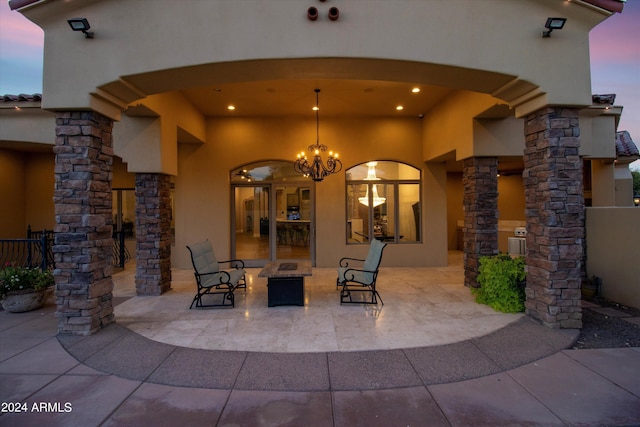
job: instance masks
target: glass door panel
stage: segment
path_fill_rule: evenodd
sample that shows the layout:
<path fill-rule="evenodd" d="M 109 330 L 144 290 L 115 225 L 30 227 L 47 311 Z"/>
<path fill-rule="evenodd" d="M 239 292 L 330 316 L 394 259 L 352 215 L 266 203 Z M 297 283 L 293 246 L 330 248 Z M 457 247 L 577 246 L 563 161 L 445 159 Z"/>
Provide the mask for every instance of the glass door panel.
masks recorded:
<path fill-rule="evenodd" d="M 288 259 L 311 259 L 312 237 L 312 219 L 311 186 L 285 185 L 278 184 L 273 186 L 275 191 L 275 231 L 274 235 L 275 241 L 275 258 L 279 260 Z"/>
<path fill-rule="evenodd" d="M 269 186 L 239 186 L 234 188 L 235 253 L 234 258 L 248 260 L 248 266 L 255 264 L 249 260 L 259 260 L 263 263 L 270 259 L 270 213 Z"/>

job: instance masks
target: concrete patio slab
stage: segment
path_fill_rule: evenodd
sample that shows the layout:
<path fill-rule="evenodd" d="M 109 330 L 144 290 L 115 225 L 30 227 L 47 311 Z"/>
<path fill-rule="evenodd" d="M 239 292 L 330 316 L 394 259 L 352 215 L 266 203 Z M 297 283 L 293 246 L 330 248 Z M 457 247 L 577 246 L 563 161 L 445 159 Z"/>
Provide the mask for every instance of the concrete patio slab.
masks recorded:
<path fill-rule="evenodd" d="M 235 388 L 242 390 L 268 390 L 291 391 L 318 391 L 329 390 L 330 386 L 326 355 L 322 353 L 251 353 L 247 354 L 246 360 L 236 381 Z"/>
<path fill-rule="evenodd" d="M 229 390 L 215 390 L 196 388 L 185 389 L 163 385 L 145 383 L 140 386 L 109 418 L 101 427 L 127 427 L 152 426 L 156 427 L 193 426 L 211 426 L 215 425 L 221 414 L 230 393 Z"/>
<path fill-rule="evenodd" d="M 534 331 L 538 329 L 546 329 L 528 318 L 522 318 L 511 327 L 501 329 L 490 334 L 471 340 L 482 352 L 504 370 L 510 369 L 542 358 L 556 352 L 558 347 L 558 342 L 563 342 L 565 337 L 563 332 L 551 330 L 547 331 Z M 556 333 L 563 334 L 561 338 L 550 339 L 548 335 L 552 335 Z M 564 348 L 576 340 L 567 338 Z M 575 339 L 579 335 L 576 330 Z"/>
<path fill-rule="evenodd" d="M 469 341 L 463 342 L 435 347 L 425 347 L 409 349 L 405 349 L 404 352 L 411 363 L 420 376 L 425 385 L 442 383 L 460 381 L 500 372 L 503 371 L 500 367 L 477 348 L 475 344 Z"/>
<path fill-rule="evenodd" d="M 233 390 L 230 396 L 222 416 L 216 425 L 221 426 L 253 426 L 260 427 L 264 426 L 295 427 L 303 426 L 308 427 L 334 427 L 331 403 L 331 392 L 298 392 Z"/>
<path fill-rule="evenodd" d="M 508 372 L 510 376 L 566 423 L 574 425 L 637 425 L 640 420 L 640 399 L 629 392 L 577 362 L 565 353 L 561 352 L 535 362 L 520 367 Z"/>
<path fill-rule="evenodd" d="M 24 401 L 29 409 L 27 413 L 15 413 L 3 414 L 0 421 L 3 425 L 15 427 L 31 427 L 36 426 L 59 427 L 80 427 L 99 426 L 141 383 L 112 376 L 78 376 L 66 375 L 58 378 Z M 40 410 L 33 410 L 35 404 L 35 408 L 41 408 L 41 403 L 50 405 Z"/>
<path fill-rule="evenodd" d="M 51 382 L 59 377 L 56 375 L 40 375 L 8 374 L 0 374 L 0 401 L 8 403 L 11 402 L 21 402 L 31 395 L 35 393 Z"/>
<path fill-rule="evenodd" d="M 506 374 L 502 373 L 457 383 L 428 386 L 429 390 L 449 421 L 453 426 L 520 426 L 527 425 L 564 426 L 565 424 L 541 403 Z"/>
<path fill-rule="evenodd" d="M 138 380 L 146 380 L 168 356 L 171 352 L 175 350 L 174 346 L 156 342 L 134 334 L 129 334 L 114 342 L 99 352 L 88 358 L 83 362 L 87 365 L 98 370 L 104 370 L 113 374 L 126 378 Z"/>
<path fill-rule="evenodd" d="M 412 366 L 409 360 L 402 350 L 387 350 L 382 351 L 347 352 L 337 353 L 328 353 L 330 381 L 333 390 L 364 390 L 381 389 L 397 387 L 410 387 L 423 385 L 422 381 Z"/>
<path fill-rule="evenodd" d="M 640 353 L 635 349 L 591 349 L 579 351 L 573 350 L 568 350 L 563 353 L 620 386 L 639 397 L 640 397 Z"/>
<path fill-rule="evenodd" d="M 198 387 L 214 389 L 232 389 L 246 358 L 246 353 L 241 352 L 219 351 L 215 352 L 204 350 L 177 347 L 149 377 L 149 382 L 186 387 Z"/>
<path fill-rule="evenodd" d="M 79 362 L 63 349 L 55 337 L 50 337 L 46 341 L 28 349 L 11 358 L 0 363 L 0 373 L 10 373 L 17 374 L 21 373 L 38 374 L 63 374 L 79 364 Z"/>
<path fill-rule="evenodd" d="M 432 427 L 445 426 L 451 426 L 429 392 L 423 387 L 411 387 L 389 390 L 359 391 L 339 391 L 334 393 L 334 410 L 335 426 L 419 426 L 423 425 Z"/>

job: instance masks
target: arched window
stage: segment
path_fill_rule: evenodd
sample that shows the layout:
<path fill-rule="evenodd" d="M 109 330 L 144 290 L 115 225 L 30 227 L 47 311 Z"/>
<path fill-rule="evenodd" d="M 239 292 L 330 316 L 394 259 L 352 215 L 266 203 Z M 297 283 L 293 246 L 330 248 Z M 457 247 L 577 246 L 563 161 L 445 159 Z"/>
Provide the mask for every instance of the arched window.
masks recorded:
<path fill-rule="evenodd" d="M 265 161 L 257 162 L 232 170 L 230 176 L 232 183 L 241 183 L 271 181 L 273 182 L 290 181 L 311 181 L 310 178 L 304 176 L 294 170 L 292 161 L 266 160 Z"/>
<path fill-rule="evenodd" d="M 368 243 L 371 236 L 389 243 L 415 243 L 421 241 L 421 171 L 414 167 L 403 163 L 391 161 L 371 161 L 352 167 L 346 171 L 347 219 L 347 234 L 346 239 L 348 244 Z"/>

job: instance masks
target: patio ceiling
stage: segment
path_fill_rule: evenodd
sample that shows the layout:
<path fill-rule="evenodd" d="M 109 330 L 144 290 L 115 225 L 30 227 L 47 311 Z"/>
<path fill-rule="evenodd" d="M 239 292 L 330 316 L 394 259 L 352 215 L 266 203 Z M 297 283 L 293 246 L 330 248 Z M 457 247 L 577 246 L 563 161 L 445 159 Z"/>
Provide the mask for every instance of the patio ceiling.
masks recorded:
<path fill-rule="evenodd" d="M 225 84 L 202 87 L 181 91 L 205 116 L 227 116 L 231 115 L 251 117 L 298 116 L 314 117 L 314 113 L 311 109 L 315 104 L 315 88 L 321 89 L 319 100 L 321 118 L 331 116 L 408 117 L 417 117 L 435 107 L 446 97 L 453 92 L 451 88 L 384 81 L 358 80 L 319 80 L 275 80 Z M 227 109 L 227 105 L 233 105 L 237 108 L 233 112 Z M 414 87 L 420 88 L 420 93 L 411 93 Z M 405 107 L 401 111 L 395 110 L 398 105 Z"/>

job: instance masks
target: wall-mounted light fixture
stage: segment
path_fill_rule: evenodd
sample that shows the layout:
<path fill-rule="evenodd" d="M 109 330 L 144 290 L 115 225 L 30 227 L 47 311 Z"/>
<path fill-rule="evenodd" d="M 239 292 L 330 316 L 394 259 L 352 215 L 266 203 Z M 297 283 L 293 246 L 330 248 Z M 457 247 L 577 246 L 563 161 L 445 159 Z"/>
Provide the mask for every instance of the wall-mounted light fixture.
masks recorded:
<path fill-rule="evenodd" d="M 80 31 L 85 34 L 85 38 L 94 38 L 94 33 L 88 31 L 90 28 L 90 24 L 86 18 L 75 18 L 67 20 L 67 21 L 73 31 Z"/>
<path fill-rule="evenodd" d="M 546 30 L 542 32 L 542 38 L 548 38 L 553 30 L 557 30 L 562 29 L 566 22 L 567 18 L 549 17 L 546 22 L 545 25 Z"/>

